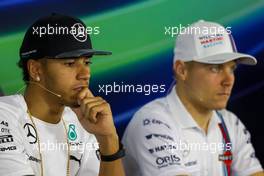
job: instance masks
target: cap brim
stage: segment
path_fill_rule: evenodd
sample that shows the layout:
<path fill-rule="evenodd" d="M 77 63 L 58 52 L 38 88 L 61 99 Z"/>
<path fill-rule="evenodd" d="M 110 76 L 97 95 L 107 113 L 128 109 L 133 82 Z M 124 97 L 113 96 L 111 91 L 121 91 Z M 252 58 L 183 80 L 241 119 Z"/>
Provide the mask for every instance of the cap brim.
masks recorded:
<path fill-rule="evenodd" d="M 195 59 L 192 61 L 201 62 L 199 63 L 216 64 L 222 64 L 233 60 L 237 60 L 237 63 L 248 65 L 256 65 L 257 63 L 257 59 L 254 57 L 250 55 L 239 53 L 220 53 L 222 54 L 218 54 L 206 57 Z"/>
<path fill-rule="evenodd" d="M 109 51 L 94 50 L 92 49 L 78 49 L 80 50 L 76 50 L 68 52 L 61 53 L 55 56 L 55 58 L 59 59 L 60 58 L 65 58 L 80 57 L 84 56 L 88 57 L 92 57 L 94 55 L 110 55 L 113 53 Z"/>

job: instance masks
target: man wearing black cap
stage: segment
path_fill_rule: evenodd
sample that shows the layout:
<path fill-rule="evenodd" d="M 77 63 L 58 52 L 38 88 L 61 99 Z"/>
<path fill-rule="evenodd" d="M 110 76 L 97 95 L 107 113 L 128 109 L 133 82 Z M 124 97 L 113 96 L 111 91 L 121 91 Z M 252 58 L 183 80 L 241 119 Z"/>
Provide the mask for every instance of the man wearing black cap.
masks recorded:
<path fill-rule="evenodd" d="M 0 175 L 48 175 L 52 176 L 57 175 L 86 175 L 115 176 L 124 175 L 121 159 L 124 155 L 124 149 L 119 141 L 113 121 L 111 110 L 109 104 L 100 97 L 95 97 L 91 92 L 88 87 L 90 76 L 90 58 L 94 55 L 108 55 L 112 52 L 100 51 L 92 49 L 91 42 L 84 23 L 78 19 L 72 17 L 56 14 L 51 15 L 37 20 L 28 30 L 25 35 L 20 51 L 20 58 L 19 65 L 23 71 L 23 78 L 26 84 L 26 89 L 24 95 L 16 95 L 0 97 L 0 124 L 1 128 L 0 145 Z"/>

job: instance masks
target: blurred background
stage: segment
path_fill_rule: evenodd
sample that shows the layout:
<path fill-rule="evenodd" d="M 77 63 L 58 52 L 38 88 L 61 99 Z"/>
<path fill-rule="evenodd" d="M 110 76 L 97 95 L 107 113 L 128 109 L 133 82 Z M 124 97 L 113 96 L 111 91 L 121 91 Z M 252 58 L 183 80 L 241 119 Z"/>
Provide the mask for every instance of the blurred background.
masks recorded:
<path fill-rule="evenodd" d="M 134 112 L 145 103 L 167 94 L 172 82 L 172 62 L 175 37 L 165 33 L 165 27 L 185 26 L 201 19 L 218 22 L 226 26 L 230 26 L 239 51 L 254 55 L 258 61 L 257 66 L 239 66 L 236 72 L 236 81 L 232 96 L 229 102 L 228 109 L 234 112 L 240 118 L 252 135 L 251 140 L 256 150 L 256 154 L 263 166 L 264 162 L 263 126 L 264 110 L 264 17 L 264 0 L 223 0 L 219 1 L 205 0 L 130 0 L 85 1 L 81 0 L 69 1 L 57 0 L 0 0 L 0 61 L 0 95 L 8 95 L 16 93 L 23 85 L 21 70 L 16 66 L 19 59 L 19 50 L 26 28 L 41 16 L 45 16 L 53 12 L 76 16 L 82 19 L 88 26 L 99 27 L 100 34 L 91 36 L 94 48 L 113 51 L 112 57 L 93 57 L 91 87 L 93 93 L 105 98 L 111 105 L 120 138 Z M 166 91 L 157 93 L 153 92 L 148 95 L 141 93 L 123 92 L 106 94 L 100 90 L 99 85 L 112 85 L 116 84 L 131 85 L 165 85 Z"/>

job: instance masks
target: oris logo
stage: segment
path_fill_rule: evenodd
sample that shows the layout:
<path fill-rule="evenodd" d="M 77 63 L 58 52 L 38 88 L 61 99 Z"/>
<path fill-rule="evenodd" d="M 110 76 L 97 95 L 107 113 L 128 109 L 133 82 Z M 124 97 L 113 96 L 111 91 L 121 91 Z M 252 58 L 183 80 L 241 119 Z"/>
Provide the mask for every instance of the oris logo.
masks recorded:
<path fill-rule="evenodd" d="M 168 165 L 180 165 L 180 160 L 181 160 L 178 156 L 174 155 L 168 155 L 170 156 L 159 157 L 156 159 L 156 163 L 158 166 L 158 168 L 170 166 Z"/>

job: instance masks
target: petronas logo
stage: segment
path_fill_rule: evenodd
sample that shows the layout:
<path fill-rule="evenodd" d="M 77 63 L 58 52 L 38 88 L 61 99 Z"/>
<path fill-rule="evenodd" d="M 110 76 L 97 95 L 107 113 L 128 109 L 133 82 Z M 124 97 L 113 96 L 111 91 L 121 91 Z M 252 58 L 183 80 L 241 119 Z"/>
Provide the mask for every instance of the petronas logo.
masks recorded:
<path fill-rule="evenodd" d="M 72 141 L 76 140 L 77 136 L 77 134 L 75 130 L 75 125 L 73 124 L 71 124 L 69 125 L 68 138 Z"/>

